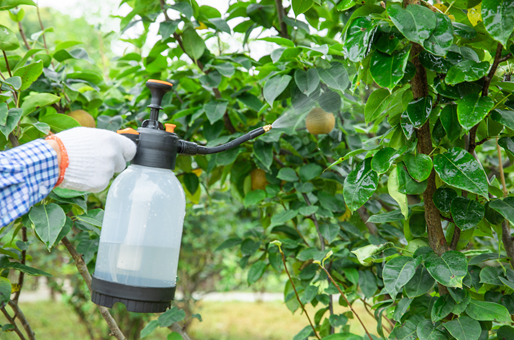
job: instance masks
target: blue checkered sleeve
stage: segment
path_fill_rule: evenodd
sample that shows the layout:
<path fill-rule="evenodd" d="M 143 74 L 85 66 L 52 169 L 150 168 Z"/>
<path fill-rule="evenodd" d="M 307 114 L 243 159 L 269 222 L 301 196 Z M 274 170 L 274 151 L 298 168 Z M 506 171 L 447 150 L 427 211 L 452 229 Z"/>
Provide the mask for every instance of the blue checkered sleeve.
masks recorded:
<path fill-rule="evenodd" d="M 43 140 L 37 140 L 4 152 L 0 152 L 0 227 L 7 225 L 19 217 L 27 213 L 33 205 L 45 198 L 55 186 L 59 176 L 59 169 L 56 152 L 48 143 Z"/>

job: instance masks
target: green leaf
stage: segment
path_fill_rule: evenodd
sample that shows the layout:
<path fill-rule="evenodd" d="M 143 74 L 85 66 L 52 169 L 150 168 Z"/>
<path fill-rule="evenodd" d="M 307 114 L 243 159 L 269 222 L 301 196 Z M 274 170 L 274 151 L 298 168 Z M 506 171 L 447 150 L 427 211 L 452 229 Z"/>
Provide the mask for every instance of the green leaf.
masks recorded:
<path fill-rule="evenodd" d="M 23 5 L 38 6 L 31 0 L 1 0 L 0 3 L 0 11 L 1 11 L 13 8 L 18 6 Z"/>
<path fill-rule="evenodd" d="M 458 84 L 464 82 L 472 82 L 477 80 L 485 76 L 489 70 L 490 64 L 487 62 L 477 62 L 473 60 L 465 60 L 451 67 L 448 72 L 445 79 L 446 84 L 451 85 Z"/>
<path fill-rule="evenodd" d="M 471 299 L 470 303 L 466 309 L 466 313 L 472 318 L 479 321 L 493 321 L 499 323 L 510 323 L 511 321 L 509 312 L 506 307 L 497 303 L 482 301 Z"/>
<path fill-rule="evenodd" d="M 309 163 L 301 167 L 299 171 L 299 175 L 302 182 L 307 182 L 320 176 L 322 172 L 322 167 L 317 164 L 313 163 Z"/>
<path fill-rule="evenodd" d="M 510 340 L 514 339 L 514 328 L 506 325 L 502 325 L 497 331 L 497 335 L 498 339 L 503 340 Z"/>
<path fill-rule="evenodd" d="M 299 213 L 304 216 L 309 216 L 317 212 L 319 208 L 320 207 L 316 206 L 310 205 L 312 206 L 304 206 L 300 208 L 299 209 Z"/>
<path fill-rule="evenodd" d="M 287 75 L 278 75 L 269 79 L 264 86 L 263 93 L 266 100 L 272 107 L 275 100 L 287 87 L 292 78 L 291 76 Z"/>
<path fill-rule="evenodd" d="M 415 128 L 421 128 L 425 123 L 428 119 L 432 110 L 432 97 L 428 96 L 429 97 L 423 97 L 413 101 L 408 104 L 406 112 L 410 120 L 413 124 Z"/>
<path fill-rule="evenodd" d="M 183 181 L 187 190 L 191 195 L 195 194 L 199 187 L 199 180 L 195 173 L 187 173 L 183 175 Z"/>
<path fill-rule="evenodd" d="M 76 216 L 79 221 L 82 221 L 97 227 L 102 227 L 104 212 L 102 209 L 92 209 L 94 210 L 90 210 L 85 214 Z"/>
<path fill-rule="evenodd" d="M 404 10 L 399 4 L 393 4 L 387 8 L 387 13 L 398 30 L 408 39 L 419 44 L 423 45 L 425 40 L 429 38 L 436 28 L 437 22 L 437 18 L 433 12 L 429 9 L 420 5 L 410 5 Z"/>
<path fill-rule="evenodd" d="M 355 211 L 368 201 L 377 188 L 378 186 L 378 176 L 376 172 L 371 169 L 371 164 L 372 158 L 366 158 L 359 166 L 349 174 L 345 180 L 343 191 L 343 194 L 346 204 L 351 211 Z"/>
<path fill-rule="evenodd" d="M 49 203 L 51 204 L 37 206 L 32 208 L 29 213 L 29 217 L 35 227 L 35 231 L 39 237 L 46 246 L 48 250 L 50 250 L 65 223 L 66 219 L 65 213 L 61 207 L 54 203 Z"/>
<path fill-rule="evenodd" d="M 427 293 L 431 290 L 434 285 L 435 281 L 426 269 L 425 267 L 419 266 L 411 280 L 406 284 L 404 288 L 406 295 L 410 298 L 421 296 Z"/>
<path fill-rule="evenodd" d="M 0 83 L 4 83 L 9 85 L 13 87 L 15 90 L 19 90 L 21 88 L 22 84 L 22 82 L 21 77 L 17 76 L 13 76 L 13 77 L 8 78 L 5 80 L 4 81 L 0 80 Z"/>
<path fill-rule="evenodd" d="M 409 282 L 415 274 L 417 268 L 419 264 L 419 260 L 404 256 L 399 256 L 388 261 L 384 267 L 383 272 L 383 279 L 385 288 L 391 296 L 393 300 L 396 299 L 396 296 L 403 286 Z"/>
<path fill-rule="evenodd" d="M 141 339 L 144 338 L 153 332 L 159 325 L 159 324 L 158 320 L 153 320 L 149 322 L 141 332 L 140 335 Z"/>
<path fill-rule="evenodd" d="M 169 38 L 175 33 L 176 29 L 181 21 L 179 20 L 172 20 L 168 21 L 164 21 L 160 23 L 159 29 L 158 33 L 160 34 L 162 38 L 161 40 L 163 41 Z"/>
<path fill-rule="evenodd" d="M 402 216 L 407 219 L 409 211 L 408 206 L 408 202 L 407 195 L 399 191 L 400 187 L 399 177 L 398 174 L 398 170 L 395 166 L 390 173 L 387 184 L 388 188 L 388 192 L 391 197 L 397 202 L 400 208 Z M 373 215 L 372 218 L 375 216 L 382 216 L 380 215 Z"/>
<path fill-rule="evenodd" d="M 436 207 L 442 212 L 449 213 L 450 211 L 452 202 L 458 195 L 456 191 L 450 188 L 440 188 L 435 191 L 433 198 L 433 201 Z"/>
<path fill-rule="evenodd" d="M 489 207 L 495 210 L 499 213 L 505 218 L 512 224 L 514 225 L 514 197 L 508 197 L 504 199 L 503 200 L 499 199 L 492 201 L 489 203 Z"/>
<path fill-rule="evenodd" d="M 23 115 L 25 116 L 29 114 L 42 107 L 53 104 L 59 101 L 60 97 L 54 95 L 49 93 L 36 93 L 38 94 L 31 95 L 25 98 L 25 99 L 21 106 L 23 110 Z M 65 115 L 60 115 L 63 116 Z"/>
<path fill-rule="evenodd" d="M 390 93 L 388 89 L 380 88 L 373 91 L 367 100 L 364 112 L 365 118 L 366 123 L 371 123 L 377 119 L 382 118 L 387 114 L 391 115 L 399 113 L 404 110 L 401 106 L 401 100 L 398 100 L 403 92 L 401 91 L 397 91 Z"/>
<path fill-rule="evenodd" d="M 453 313 L 458 315 L 464 312 L 471 300 L 471 296 L 469 292 L 469 291 L 462 289 L 457 288 L 454 290 L 458 291 L 462 291 L 464 295 L 463 300 L 460 302 L 455 304 L 454 308 L 452 312 Z M 455 288 L 451 288 L 448 290 L 450 290 Z"/>
<path fill-rule="evenodd" d="M 264 273 L 266 269 L 267 265 L 264 261 L 258 261 L 252 265 L 249 270 L 247 278 L 248 284 L 251 285 L 258 281 L 262 276 Z"/>
<path fill-rule="evenodd" d="M 290 220 L 298 215 L 298 211 L 294 210 L 287 210 L 280 213 L 273 215 L 271 219 L 271 223 L 274 225 L 282 224 L 289 220 Z"/>
<path fill-rule="evenodd" d="M 372 298 L 376 292 L 378 288 L 374 274 L 371 270 L 367 270 L 363 271 L 359 271 L 359 278 L 358 282 L 359 286 L 364 294 L 365 298 Z"/>
<path fill-rule="evenodd" d="M 494 40 L 500 42 L 503 46 L 507 46 L 508 40 L 514 29 L 514 0 L 483 0 L 481 7 L 481 15 L 485 28 Z"/>
<path fill-rule="evenodd" d="M 446 295 L 441 296 L 437 299 L 432 308 L 431 313 L 431 318 L 434 323 L 443 319 L 452 312 L 453 309 L 455 305 L 455 303 L 453 299 L 450 295 L 446 294 Z"/>
<path fill-rule="evenodd" d="M 471 40 L 475 38 L 477 34 L 477 31 L 472 27 L 462 23 L 456 22 L 452 22 L 454 33 L 467 40 Z"/>
<path fill-rule="evenodd" d="M 498 144 L 503 148 L 504 148 L 507 153 L 510 157 L 514 157 L 514 137 L 503 137 L 498 140 Z M 0 120 L 0 126 L 1 124 L 1 118 Z M 1 110 L 1 105 L 0 107 L 0 112 Z M 1 112 L 0 115 L 1 117 Z"/>
<path fill-rule="evenodd" d="M 410 140 L 414 134 L 415 130 L 413 123 L 410 120 L 406 112 L 405 112 L 401 114 L 401 118 L 400 122 L 401 128 L 405 136 L 408 140 Z"/>
<path fill-rule="evenodd" d="M 401 80 L 405 74 L 405 70 L 409 58 L 410 48 L 410 44 L 409 47 L 393 53 L 392 55 L 386 54 L 376 50 L 371 57 L 370 66 L 370 72 L 374 80 L 379 86 L 388 88 L 392 90 Z"/>
<path fill-rule="evenodd" d="M 417 325 L 417 335 L 420 340 L 447 340 L 447 337 L 444 332 L 439 329 L 430 320 L 426 319 L 422 321 Z"/>
<path fill-rule="evenodd" d="M 477 93 L 473 94 L 473 93 L 468 95 L 461 99 L 458 103 L 457 111 L 459 123 L 465 130 L 469 130 L 476 125 L 482 121 L 488 113 L 492 110 L 494 106 L 494 102 L 491 98 L 487 97 L 480 96 Z"/>
<path fill-rule="evenodd" d="M 205 104 L 204 108 L 210 123 L 213 124 L 219 120 L 223 118 L 223 116 L 227 110 L 228 102 L 226 101 L 213 100 L 206 104 Z"/>
<path fill-rule="evenodd" d="M 313 6 L 314 2 L 313 0 L 292 0 L 292 6 L 295 16 L 296 17 L 301 14 L 305 12 L 311 8 Z"/>
<path fill-rule="evenodd" d="M 479 340 L 481 333 L 481 327 L 479 322 L 470 318 L 466 316 L 460 316 L 460 317 L 451 321 L 444 323 L 443 325 L 450 333 L 454 337 L 458 340 Z"/>
<path fill-rule="evenodd" d="M 435 55 L 440 56 L 446 56 L 446 55 L 453 43 L 453 35 L 454 31 L 453 29 L 452 22 L 448 16 L 442 13 L 435 12 L 436 22 L 436 26 L 433 32 L 427 40 L 423 43 L 425 49 Z"/>
<path fill-rule="evenodd" d="M 417 337 L 417 319 L 416 321 L 414 316 L 413 318 L 406 320 L 403 324 L 396 327 L 393 330 L 389 336 L 389 340 L 415 340 Z"/>
<path fill-rule="evenodd" d="M 463 130 L 458 120 L 457 105 L 451 104 L 444 107 L 440 114 L 440 120 L 450 142 L 453 142 L 459 138 Z"/>
<path fill-rule="evenodd" d="M 173 332 L 169 334 L 168 333 L 167 340 L 184 340 L 181 334 L 180 334 L 176 332 Z M 193 316 L 198 315 L 200 314 L 195 314 L 191 317 L 195 317 Z"/>
<path fill-rule="evenodd" d="M 46 123 L 50 126 L 51 130 L 57 133 L 62 131 L 76 127 L 81 127 L 80 123 L 73 118 L 69 116 L 62 114 L 49 114 L 40 118 L 40 122 Z"/>
<path fill-rule="evenodd" d="M 404 156 L 404 162 L 406 166 L 409 173 L 416 181 L 421 182 L 427 179 L 430 175 L 433 166 L 431 158 L 427 155 L 423 154 L 414 155 L 409 153 Z"/>
<path fill-rule="evenodd" d="M 458 147 L 454 147 L 444 154 L 436 155 L 434 158 L 434 168 L 442 181 L 454 187 L 474 193 L 482 196 L 488 199 L 488 182 L 484 171 L 479 163 L 466 151 Z"/>
<path fill-rule="evenodd" d="M 470 229 L 476 226 L 483 218 L 485 213 L 485 209 L 483 205 L 478 202 L 465 197 L 456 197 L 451 204 L 451 214 L 453 219 L 455 223 L 462 231 Z"/>
<path fill-rule="evenodd" d="M 399 163 L 397 168 L 398 178 L 398 185 L 399 183 L 398 191 L 403 194 L 412 195 L 418 195 L 423 194 L 427 187 L 427 182 L 426 180 L 420 183 L 414 180 L 407 171 L 405 166 L 403 162 Z"/>
<path fill-rule="evenodd" d="M 252 191 L 245 195 L 244 201 L 244 205 L 246 209 L 250 206 L 256 205 L 257 204 L 266 198 L 266 192 L 263 190 L 258 189 L 260 190 L 256 190 Z"/>
<path fill-rule="evenodd" d="M 214 68 L 221 74 L 225 77 L 231 77 L 233 76 L 235 72 L 235 68 L 233 64 L 229 63 L 220 63 L 222 64 L 213 65 Z M 262 103 L 260 107 L 259 105 L 259 109 L 262 105 Z"/>
<path fill-rule="evenodd" d="M 497 122 L 508 127 L 509 128 L 514 130 L 514 111 L 500 110 L 496 110 L 492 111 L 491 116 L 492 119 Z"/>
<path fill-rule="evenodd" d="M 9 109 L 7 104 L 5 103 L 0 103 L 0 126 L 5 126 L 7 122 L 8 113 Z"/>
<path fill-rule="evenodd" d="M 192 59 L 197 60 L 202 56 L 206 48 L 205 42 L 197 33 L 195 29 L 192 25 L 187 25 L 182 34 L 182 38 L 185 52 L 189 55 Z"/>
<path fill-rule="evenodd" d="M 457 251 L 448 251 L 440 257 L 433 253 L 428 256 L 425 261 L 425 266 L 426 268 L 433 278 L 443 285 L 449 287 L 462 287 L 462 281 L 467 273 L 467 261 L 465 255 Z"/>
<path fill-rule="evenodd" d="M 326 69 L 318 68 L 317 71 L 322 81 L 331 88 L 335 90 L 343 91 L 350 85 L 349 76 L 347 71 L 343 65 L 337 62 L 332 62 L 330 68 Z"/>
<path fill-rule="evenodd" d="M 226 240 L 215 249 L 215 252 L 218 251 L 229 248 L 231 248 L 242 243 L 242 239 L 238 237 L 234 237 Z"/>
<path fill-rule="evenodd" d="M 232 34 L 230 27 L 225 20 L 224 20 L 220 18 L 213 18 L 209 19 L 209 22 L 215 26 L 217 31 L 224 32 L 228 34 Z"/>
<path fill-rule="evenodd" d="M 498 279 L 500 278 L 499 277 L 503 276 L 503 272 L 501 268 L 495 267 L 484 267 L 480 272 L 480 283 L 485 283 L 493 285 L 502 286 L 502 281 Z"/>
<path fill-rule="evenodd" d="M 83 258 L 86 265 L 92 260 L 95 254 L 98 250 L 99 244 L 99 238 L 91 239 L 90 239 L 88 234 L 86 233 L 82 233 L 79 235 L 86 235 L 86 237 L 81 239 L 76 249 L 79 254 L 84 254 Z"/>
<path fill-rule="evenodd" d="M 9 302 L 11 294 L 12 288 L 11 283 L 8 278 L 2 277 L 0 277 L 0 304 L 3 308 L 7 302 Z"/>
<path fill-rule="evenodd" d="M 344 47 L 348 58 L 353 62 L 360 62 L 369 52 L 371 43 L 375 33 L 377 24 L 369 17 L 363 16 L 357 18 L 351 23 L 346 32 L 344 42 Z"/>
<path fill-rule="evenodd" d="M 367 266 L 372 264 L 372 259 L 369 259 L 373 256 L 382 253 L 386 249 L 393 247 L 395 245 L 391 242 L 387 242 L 387 243 L 376 245 L 371 244 L 363 247 L 361 247 L 351 251 L 357 258 L 360 263 Z"/>
<path fill-rule="evenodd" d="M 411 299 L 407 298 L 402 298 L 398 303 L 395 309 L 393 317 L 393 321 L 394 320 L 401 323 L 401 319 L 406 312 L 410 305 L 412 301 Z"/>
<path fill-rule="evenodd" d="M 53 56 L 54 59 L 60 62 L 71 59 L 81 59 L 86 60 L 90 62 L 92 62 L 86 50 L 82 48 L 76 48 L 78 49 L 74 49 L 69 52 L 63 49 L 56 52 Z"/>
<path fill-rule="evenodd" d="M 158 321 L 160 327 L 169 327 L 174 323 L 179 322 L 185 319 L 186 314 L 185 311 L 176 307 L 172 307 L 172 308 L 163 313 L 159 316 L 157 321 Z"/>
<path fill-rule="evenodd" d="M 290 168 L 281 168 L 277 175 L 277 178 L 285 181 L 292 182 L 298 181 L 299 178 L 294 170 Z"/>
<path fill-rule="evenodd" d="M 395 159 L 401 156 L 396 150 L 390 147 L 387 147 L 380 150 L 373 156 L 371 164 L 371 168 L 379 174 L 386 173 L 390 168 Z"/>
<path fill-rule="evenodd" d="M 2 25 L 0 25 L 0 50 L 9 51 L 15 50 L 19 48 L 20 46 L 17 38 L 14 32 L 12 31 L 8 28 Z M 0 6 L 2 6 L 2 4 L 0 1 Z"/>
<path fill-rule="evenodd" d="M 3 268 L 17 270 L 29 275 L 34 276 L 43 276 L 52 277 L 52 275 L 41 270 L 28 266 L 22 264 L 18 262 L 10 262 L 10 263 L 0 266 Z"/>
<path fill-rule="evenodd" d="M 12 108 L 14 109 L 9 109 L 8 114 L 5 125 L 0 125 L 0 131 L 7 139 L 9 135 L 12 132 L 19 122 L 23 112 L 22 109 L 16 108 Z"/>
<path fill-rule="evenodd" d="M 294 76 L 296 84 L 302 93 L 308 96 L 314 92 L 317 88 L 320 82 L 320 78 L 316 69 L 312 68 L 306 71 L 299 69 L 295 70 Z M 289 41 L 291 40 L 286 40 Z"/>

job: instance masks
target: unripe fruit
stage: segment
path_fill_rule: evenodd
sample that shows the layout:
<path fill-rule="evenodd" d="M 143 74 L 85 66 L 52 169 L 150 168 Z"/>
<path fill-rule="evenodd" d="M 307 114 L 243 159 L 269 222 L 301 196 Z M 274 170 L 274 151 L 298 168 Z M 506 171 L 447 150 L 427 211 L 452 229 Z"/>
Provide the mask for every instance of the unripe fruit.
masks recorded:
<path fill-rule="evenodd" d="M 251 179 L 251 185 L 252 191 L 260 189 L 261 190 L 265 190 L 266 186 L 267 186 L 268 182 L 265 176 L 266 175 L 265 171 L 264 171 L 260 169 L 255 169 L 250 172 Z"/>
<path fill-rule="evenodd" d="M 335 116 L 331 113 L 326 113 L 323 109 L 319 108 L 315 108 L 310 111 L 305 120 L 307 129 L 310 133 L 315 135 L 322 134 L 327 134 L 331 132 L 335 126 Z"/>
<path fill-rule="evenodd" d="M 67 115 L 75 119 L 81 126 L 86 127 L 95 128 L 96 126 L 95 120 L 92 115 L 91 115 L 87 112 L 83 110 L 77 110 L 73 111 L 68 114 Z"/>

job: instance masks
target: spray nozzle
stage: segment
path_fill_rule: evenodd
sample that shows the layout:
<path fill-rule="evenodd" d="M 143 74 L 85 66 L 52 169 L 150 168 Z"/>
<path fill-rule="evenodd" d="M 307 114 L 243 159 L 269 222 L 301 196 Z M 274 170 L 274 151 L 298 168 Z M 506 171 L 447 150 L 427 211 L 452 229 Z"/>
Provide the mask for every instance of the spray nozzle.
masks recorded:
<path fill-rule="evenodd" d="M 146 86 L 150 89 L 151 95 L 151 104 L 147 106 L 151 109 L 150 119 L 144 122 L 143 125 L 144 127 L 156 129 L 164 129 L 160 123 L 158 122 L 159 112 L 162 108 L 161 105 L 163 97 L 167 92 L 171 90 L 173 85 L 171 83 L 164 81 L 151 79 L 147 81 Z"/>

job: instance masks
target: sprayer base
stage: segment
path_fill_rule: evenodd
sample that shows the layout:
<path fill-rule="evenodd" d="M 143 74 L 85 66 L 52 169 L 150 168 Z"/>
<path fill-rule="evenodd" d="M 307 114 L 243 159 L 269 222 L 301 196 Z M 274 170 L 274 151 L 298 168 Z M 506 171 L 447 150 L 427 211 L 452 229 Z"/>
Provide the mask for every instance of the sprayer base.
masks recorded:
<path fill-rule="evenodd" d="M 92 295 L 91 300 L 95 304 L 109 308 L 112 308 L 115 303 L 120 302 L 125 305 L 128 311 L 142 313 L 160 313 L 164 312 L 171 307 L 171 302 L 174 297 L 176 287 L 168 287 L 164 288 L 154 287 L 144 287 L 127 285 L 99 279 L 93 276 L 92 279 Z"/>

